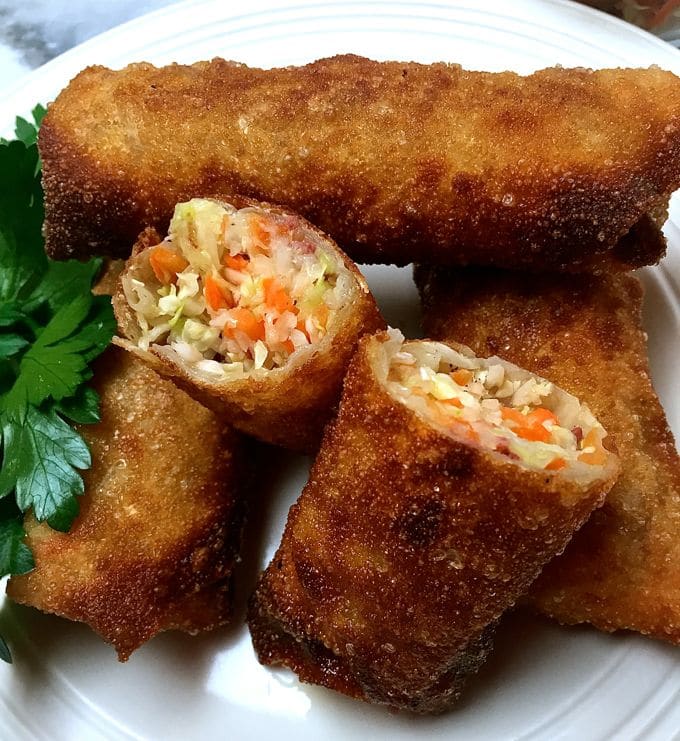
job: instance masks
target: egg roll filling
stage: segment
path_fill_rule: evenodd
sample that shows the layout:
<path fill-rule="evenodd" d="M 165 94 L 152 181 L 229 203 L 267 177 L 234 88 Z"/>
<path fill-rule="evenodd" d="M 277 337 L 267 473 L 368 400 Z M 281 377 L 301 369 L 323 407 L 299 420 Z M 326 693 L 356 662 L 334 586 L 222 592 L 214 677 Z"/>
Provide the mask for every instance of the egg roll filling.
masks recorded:
<path fill-rule="evenodd" d="M 449 435 L 484 448 L 530 469 L 556 472 L 582 479 L 592 479 L 600 473 L 598 469 L 606 463 L 609 454 L 602 444 L 606 432 L 585 405 L 550 382 L 496 357 L 482 359 L 450 347 L 441 343 L 426 341 L 403 341 L 403 337 L 395 332 L 387 350 L 386 387 L 393 396 Z"/>
<path fill-rule="evenodd" d="M 148 280 L 139 280 L 139 274 L 125 276 L 123 283 L 124 294 L 135 315 L 140 331 L 137 343 L 141 349 L 164 346 L 201 374 L 217 380 L 259 374 L 284 366 L 292 356 L 308 351 L 325 336 L 351 291 L 352 274 L 324 243 L 323 237 L 294 215 L 275 213 L 256 207 L 237 208 L 211 199 L 195 199 L 176 205 L 166 238 L 159 245 L 148 248 Z"/>

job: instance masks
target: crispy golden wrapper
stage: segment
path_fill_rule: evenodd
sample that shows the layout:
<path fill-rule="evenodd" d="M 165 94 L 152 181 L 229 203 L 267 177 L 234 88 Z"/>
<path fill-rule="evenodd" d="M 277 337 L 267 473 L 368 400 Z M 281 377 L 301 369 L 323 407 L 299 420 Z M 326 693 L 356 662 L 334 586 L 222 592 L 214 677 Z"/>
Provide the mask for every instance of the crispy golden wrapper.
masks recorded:
<path fill-rule="evenodd" d="M 528 587 L 548 560 L 563 550 L 572 535 L 604 497 L 616 477 L 618 465 L 612 454 L 598 476 L 587 485 L 563 475 L 528 469 L 500 455 L 439 431 L 421 416 L 395 399 L 380 379 L 388 332 L 363 338 L 349 368 L 337 419 L 330 425 L 304 491 L 290 512 L 280 547 L 260 581 L 249 608 L 249 625 L 260 662 L 291 667 L 303 681 L 317 683 L 363 700 L 426 714 L 446 710 L 459 695 L 467 675 L 478 668 L 490 650 L 489 640 L 495 621 Z"/>
<path fill-rule="evenodd" d="M 327 334 L 311 350 L 292 356 L 286 365 L 257 378 L 253 377 L 216 381 L 194 372 L 189 364 L 180 360 L 176 361 L 159 352 L 154 344 L 144 351 L 136 345 L 141 331 L 119 280 L 113 303 L 121 337 L 117 342 L 137 355 L 159 373 L 171 379 L 188 393 L 239 429 L 261 440 L 301 452 L 313 452 L 318 449 L 325 425 L 335 411 L 347 366 L 361 335 L 385 328 L 385 323 L 365 280 L 355 264 L 343 253 L 335 243 L 312 225 L 304 223 L 323 240 L 323 245 L 352 276 L 353 285 L 345 303 L 329 326 Z M 135 277 L 145 283 L 155 281 L 149 262 L 149 248 L 161 242 L 161 236 L 151 227 L 141 234 L 121 276 Z M 219 199 L 238 208 L 253 207 L 269 213 L 284 214 L 289 213 L 278 207 L 237 196 L 225 196 Z"/>
<path fill-rule="evenodd" d="M 126 257 L 137 234 L 147 225 L 165 231 L 174 204 L 200 194 L 234 192 L 292 207 L 334 237 L 353 259 L 363 262 L 495 265 L 536 270 L 590 270 L 606 266 L 629 267 L 657 261 L 661 255 L 616 255 L 616 244 L 640 219 L 661 218 L 671 192 L 680 185 L 680 80 L 659 68 L 601 70 L 549 68 L 525 77 L 512 73 L 470 72 L 456 65 L 377 62 L 355 56 L 339 56 L 298 67 L 262 70 L 218 59 L 189 66 L 134 64 L 119 71 L 94 66 L 81 72 L 51 105 L 41 127 L 39 142 L 45 192 L 47 250 L 56 259 L 101 254 Z"/>
<path fill-rule="evenodd" d="M 422 294 L 424 329 L 434 337 L 464 342 L 480 353 L 500 352 L 510 360 L 545 376 L 585 401 L 609 432 L 617 446 L 622 464 L 621 475 L 601 509 L 597 510 L 560 557 L 551 562 L 533 588 L 532 602 L 539 610 L 567 624 L 588 622 L 603 630 L 629 629 L 680 644 L 680 460 L 664 414 L 651 382 L 641 318 L 642 288 L 637 278 L 627 275 L 600 277 L 542 276 L 540 282 L 529 276 L 490 270 L 448 271 L 419 267 L 415 274 Z"/>
<path fill-rule="evenodd" d="M 84 473 L 85 493 L 80 499 L 80 513 L 69 533 L 59 533 L 29 517 L 26 521 L 27 542 L 35 556 L 36 568 L 26 575 L 12 577 L 7 592 L 14 601 L 87 624 L 115 647 L 124 662 L 135 649 L 163 630 L 177 629 L 192 633 L 210 629 L 229 621 L 231 610 L 231 574 L 240 544 L 244 505 L 240 437 L 211 413 L 123 349 L 112 347 L 96 362 L 94 384 L 101 397 L 101 422 L 78 428 L 92 451 L 92 467 Z"/>

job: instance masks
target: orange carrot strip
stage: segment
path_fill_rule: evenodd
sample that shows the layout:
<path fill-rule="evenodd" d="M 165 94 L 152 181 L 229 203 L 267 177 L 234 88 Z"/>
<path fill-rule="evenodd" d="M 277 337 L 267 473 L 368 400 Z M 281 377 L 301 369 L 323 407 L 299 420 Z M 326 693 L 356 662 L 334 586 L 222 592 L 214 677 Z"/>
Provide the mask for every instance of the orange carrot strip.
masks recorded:
<path fill-rule="evenodd" d="M 459 368 L 451 374 L 452 378 L 458 385 L 463 386 L 469 383 L 473 379 L 473 374 L 469 370 L 465 369 Z"/>
<path fill-rule="evenodd" d="M 558 422 L 556 415 L 546 408 L 540 407 L 531 411 L 527 416 L 528 424 L 533 426 L 540 425 L 547 421 L 557 424 Z"/>
<path fill-rule="evenodd" d="M 514 422 L 517 426 L 523 427 L 527 424 L 526 420 L 526 416 L 522 414 L 519 410 L 509 407 L 501 407 L 501 415 L 504 420 Z"/>
<path fill-rule="evenodd" d="M 607 457 L 607 453 L 599 441 L 595 429 L 591 429 L 590 431 L 583 440 L 582 449 L 592 447 L 596 449 L 592 452 L 584 452 L 579 455 L 579 460 L 587 464 L 594 465 L 601 465 L 606 462 Z"/>
<path fill-rule="evenodd" d="M 265 278 L 263 282 L 265 304 L 269 307 L 274 309 L 281 314 L 287 311 L 294 311 L 295 307 L 288 293 L 278 283 L 275 278 Z"/>
<path fill-rule="evenodd" d="M 219 311 L 220 309 L 233 307 L 234 303 L 231 294 L 222 286 L 212 276 L 208 275 L 205 279 L 204 288 L 204 296 L 210 308 L 214 311 Z"/>
<path fill-rule="evenodd" d="M 264 322 L 256 318 L 252 311 L 241 307 L 237 307 L 231 311 L 231 316 L 237 323 L 235 327 L 225 326 L 223 333 L 225 336 L 233 338 L 235 329 L 244 332 L 252 341 L 263 340 L 265 337 L 265 329 Z"/>
<path fill-rule="evenodd" d="M 565 459 L 560 457 L 556 457 L 549 463 L 545 466 L 545 470 L 556 471 L 561 469 L 565 467 L 566 463 Z"/>
<path fill-rule="evenodd" d="M 549 442 L 551 436 L 549 431 L 541 425 L 534 426 L 518 427 L 514 430 L 517 435 L 522 438 L 531 441 Z"/>
<path fill-rule="evenodd" d="M 537 408 L 527 415 L 523 414 L 518 410 L 504 406 L 501 410 L 501 415 L 504 420 L 513 422 L 515 426 L 514 431 L 518 436 L 531 441 L 537 441 L 546 442 L 550 440 L 551 435 L 549 431 L 544 427 L 543 422 L 550 420 L 556 423 L 557 419 L 553 413 L 544 408 Z"/>
<path fill-rule="evenodd" d="M 444 403 L 446 403 L 458 408 L 462 408 L 463 406 L 462 402 L 458 399 L 458 398 L 454 397 L 453 398 L 441 400 Z"/>
<path fill-rule="evenodd" d="M 306 336 L 309 341 L 310 337 L 308 332 L 306 328 L 306 321 L 302 319 L 298 316 L 298 319 L 297 323 L 296 328 L 300 331 Z"/>
<path fill-rule="evenodd" d="M 263 247 L 269 247 L 271 239 L 271 236 L 269 232 L 263 228 L 261 220 L 256 217 L 251 218 L 249 226 L 251 233 L 254 239 L 260 243 Z"/>
<path fill-rule="evenodd" d="M 149 263 L 157 279 L 164 284 L 175 283 L 177 273 L 182 272 L 189 264 L 182 256 L 160 245 L 152 249 L 149 255 Z"/>
<path fill-rule="evenodd" d="M 249 259 L 246 255 L 240 254 L 233 256 L 227 253 L 223 258 L 222 263 L 228 268 L 239 271 L 243 271 L 246 270 L 249 263 Z"/>

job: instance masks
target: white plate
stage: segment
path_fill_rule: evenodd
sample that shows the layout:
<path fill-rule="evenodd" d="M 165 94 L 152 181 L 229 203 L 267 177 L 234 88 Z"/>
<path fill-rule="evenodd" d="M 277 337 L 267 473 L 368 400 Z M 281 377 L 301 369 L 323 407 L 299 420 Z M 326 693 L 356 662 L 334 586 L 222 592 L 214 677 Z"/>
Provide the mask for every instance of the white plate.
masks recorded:
<path fill-rule="evenodd" d="M 288 507 L 303 488 L 307 462 L 280 454 L 272 464 L 282 475 L 259 499 L 262 521 L 250 524 L 237 625 L 201 638 L 165 634 L 139 650 L 125 666 L 117 663 L 113 652 L 84 627 L 7 604 L 2 618 L 14 648 L 15 665 L 0 667 L 0 737 L 66 739 L 131 738 L 174 739 L 202 738 L 361 739 L 502 739 L 585 739 L 678 738 L 680 675 L 677 649 L 633 635 L 608 636 L 587 628 L 564 629 L 546 621 L 518 615 L 511 618 L 499 633 L 496 651 L 456 711 L 438 718 L 410 718 L 356 702 L 319 688 L 300 685 L 289 671 L 267 671 L 256 662 L 242 618 L 244 593 L 276 547 Z M 117 67 L 134 60 L 189 62 L 218 55 L 262 66 L 302 63 L 321 56 L 350 51 L 382 59 L 450 60 L 477 69 L 529 71 L 547 65 L 626 66 L 657 64 L 680 73 L 680 53 L 628 24 L 561 0 L 414 2 L 327 2 L 299 0 L 284 9 L 273 0 L 255 0 L 236 9 L 219 0 L 193 0 L 157 12 L 101 35 L 35 71 L 7 96 L 0 107 L 0 130 L 9 131 L 14 114 L 27 112 L 37 101 L 50 101 L 79 69 L 95 62 Z M 642 271 L 648 289 L 646 312 L 654 377 L 676 435 L 680 432 L 680 385 L 677 374 L 680 331 L 680 208 L 675 204 L 668 226 L 671 250 L 662 267 Z M 389 321 L 414 334 L 417 326 L 417 300 L 408 270 L 373 266 L 365 270 Z"/>

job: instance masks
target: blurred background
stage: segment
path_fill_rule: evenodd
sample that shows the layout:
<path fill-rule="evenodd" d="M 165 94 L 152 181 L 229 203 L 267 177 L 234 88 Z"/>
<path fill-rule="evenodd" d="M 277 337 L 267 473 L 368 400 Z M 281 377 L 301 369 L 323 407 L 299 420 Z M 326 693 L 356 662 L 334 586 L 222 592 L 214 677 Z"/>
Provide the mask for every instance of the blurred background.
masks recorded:
<path fill-rule="evenodd" d="M 99 33 L 150 11 L 173 3 L 169 0 L 105 0 L 99 3 L 86 0 L 0 0 L 0 87 L 15 83 L 22 75 L 72 47 Z M 582 0 L 586 4 L 619 16 L 658 35 L 669 42 L 680 48 L 680 0 Z"/>
<path fill-rule="evenodd" d="M 659 35 L 670 43 L 680 47 L 680 0 L 609 0 L 584 0 L 585 4 L 622 17 L 626 20 Z"/>

